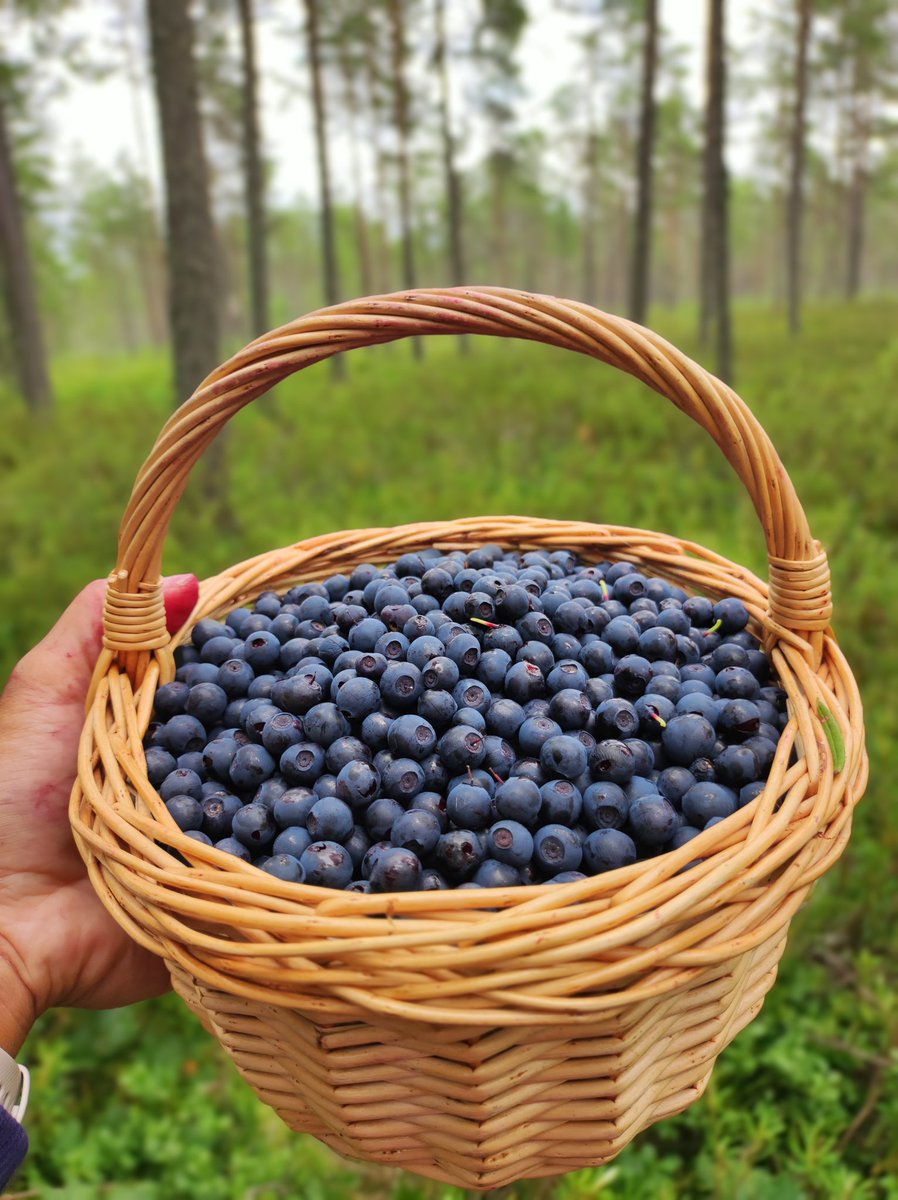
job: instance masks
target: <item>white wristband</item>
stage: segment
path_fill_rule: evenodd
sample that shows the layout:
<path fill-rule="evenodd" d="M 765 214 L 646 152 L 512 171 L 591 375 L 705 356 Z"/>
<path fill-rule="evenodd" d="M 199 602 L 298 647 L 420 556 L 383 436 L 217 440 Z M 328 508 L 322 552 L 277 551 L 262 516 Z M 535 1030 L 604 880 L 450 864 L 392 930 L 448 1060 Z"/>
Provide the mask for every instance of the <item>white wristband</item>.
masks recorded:
<path fill-rule="evenodd" d="M 16 1121 L 22 1122 L 27 1108 L 30 1088 L 30 1076 L 28 1070 L 16 1062 L 8 1053 L 0 1048 L 0 1106 L 8 1110 Z"/>

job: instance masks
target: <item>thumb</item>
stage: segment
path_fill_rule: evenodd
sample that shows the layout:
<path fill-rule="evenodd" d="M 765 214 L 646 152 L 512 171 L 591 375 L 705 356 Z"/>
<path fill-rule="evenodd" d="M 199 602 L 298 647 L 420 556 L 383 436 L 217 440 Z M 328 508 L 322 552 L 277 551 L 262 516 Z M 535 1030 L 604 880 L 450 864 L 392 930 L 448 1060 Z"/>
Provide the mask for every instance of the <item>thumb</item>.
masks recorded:
<path fill-rule="evenodd" d="M 85 692 L 102 645 L 102 615 L 106 584 L 104 580 L 96 580 L 86 586 L 75 598 L 45 637 L 21 660 L 10 681 L 33 687 L 53 689 L 59 699 L 70 700 Z M 162 580 L 168 631 L 176 631 L 188 617 L 196 602 L 198 594 L 198 581 L 194 575 L 175 575 Z"/>

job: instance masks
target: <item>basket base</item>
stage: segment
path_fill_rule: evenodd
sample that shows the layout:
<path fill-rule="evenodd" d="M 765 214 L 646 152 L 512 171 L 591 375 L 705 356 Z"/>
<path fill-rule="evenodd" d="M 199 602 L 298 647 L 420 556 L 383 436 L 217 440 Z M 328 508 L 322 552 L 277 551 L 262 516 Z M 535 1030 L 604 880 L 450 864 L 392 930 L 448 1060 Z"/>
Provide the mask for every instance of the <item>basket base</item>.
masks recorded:
<path fill-rule="evenodd" d="M 293 1130 L 311 1134 L 344 1157 L 398 1167 L 443 1182 L 480 1191 L 609 1162 L 644 1128 L 684 1110 L 703 1094 L 718 1054 L 757 1014 L 774 980 L 786 940 L 782 927 L 765 942 L 722 967 L 713 968 L 681 991 L 607 1014 L 587 1025 L 484 1028 L 441 1026 L 361 1015 L 359 1020 L 324 1017 L 251 1001 L 213 989 L 169 961 L 174 988 L 230 1054 L 242 1076 Z"/>

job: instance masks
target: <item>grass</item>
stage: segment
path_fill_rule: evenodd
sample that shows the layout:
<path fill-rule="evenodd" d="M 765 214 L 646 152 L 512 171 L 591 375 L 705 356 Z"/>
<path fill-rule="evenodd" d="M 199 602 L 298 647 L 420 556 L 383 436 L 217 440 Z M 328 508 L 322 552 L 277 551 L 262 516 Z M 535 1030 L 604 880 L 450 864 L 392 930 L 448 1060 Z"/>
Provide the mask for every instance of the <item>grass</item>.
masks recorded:
<path fill-rule="evenodd" d="M 673 1200 L 681 1196 L 735 1200 L 898 1200 L 898 883 L 898 822 L 889 787 L 898 709 L 892 696 L 898 668 L 898 569 L 893 552 L 898 515 L 893 459 L 898 431 L 898 302 L 886 300 L 812 310 L 802 339 L 789 341 L 777 316 L 755 308 L 739 312 L 737 386 L 773 439 L 833 563 L 837 631 L 865 695 L 872 779 L 848 851 L 795 921 L 779 980 L 758 1020 L 723 1054 L 706 1097 L 683 1115 L 645 1133 L 610 1166 L 505 1191 L 519 1200 Z M 207 575 L 243 557 L 325 530 L 492 512 L 518 512 L 642 526 L 693 538 L 763 573 L 765 548 L 751 505 L 714 445 L 680 413 L 632 381 L 585 359 L 530 345 L 478 342 L 461 358 L 451 340 L 431 341 L 419 366 L 403 344 L 355 354 L 347 384 L 335 383 L 326 366 L 313 368 L 235 419 L 227 435 L 225 480 L 232 516 L 225 521 L 192 484 L 171 525 L 165 569 Z M 111 1014 L 53 1013 L 43 1020 L 25 1053 L 34 1068 L 33 1152 L 17 1186 L 44 1200 L 267 1200 L 369 1196 L 386 1200 L 460 1200 L 464 1193 L 408 1175 L 345 1164 L 311 1139 L 290 1134 L 259 1104 L 190 1014 L 172 997 Z M 0 679 L 79 587 L 112 566 L 117 526 L 134 477 L 168 411 L 168 381 L 163 361 L 151 357 L 57 364 L 59 411 L 48 423 L 34 423 L 7 396 L 0 453 L 0 532 L 7 566 L 0 580 Z M 684 316 L 657 314 L 656 328 L 698 357 Z"/>

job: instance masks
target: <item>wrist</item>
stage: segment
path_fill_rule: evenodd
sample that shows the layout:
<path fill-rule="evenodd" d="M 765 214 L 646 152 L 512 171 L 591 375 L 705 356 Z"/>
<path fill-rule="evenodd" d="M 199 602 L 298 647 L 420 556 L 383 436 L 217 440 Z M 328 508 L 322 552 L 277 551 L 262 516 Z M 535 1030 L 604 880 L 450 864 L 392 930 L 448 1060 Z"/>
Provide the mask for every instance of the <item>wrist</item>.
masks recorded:
<path fill-rule="evenodd" d="M 40 1013 L 32 993 L 26 984 L 22 974 L 13 961 L 13 955 L 7 953 L 8 946 L 0 940 L 0 1048 L 12 1056 L 16 1056 Z"/>

